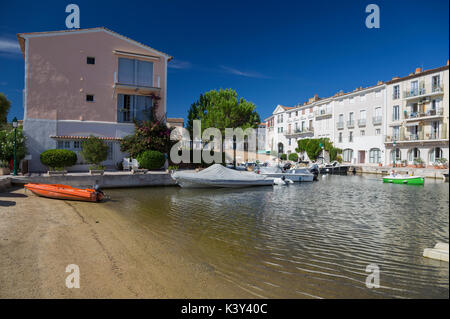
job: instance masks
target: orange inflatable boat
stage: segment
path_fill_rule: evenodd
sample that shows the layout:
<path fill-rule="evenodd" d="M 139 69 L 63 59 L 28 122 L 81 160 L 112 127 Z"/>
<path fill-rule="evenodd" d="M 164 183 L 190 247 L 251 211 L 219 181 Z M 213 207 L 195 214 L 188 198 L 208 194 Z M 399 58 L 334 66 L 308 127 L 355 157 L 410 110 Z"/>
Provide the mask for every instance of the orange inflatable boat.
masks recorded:
<path fill-rule="evenodd" d="M 83 201 L 96 202 L 101 201 L 104 197 L 104 193 L 95 185 L 93 189 L 85 188 L 87 189 L 75 188 L 70 186 L 58 184 L 47 184 L 29 183 L 24 186 L 25 188 L 31 190 L 35 195 L 51 198 L 69 200 L 76 200 Z"/>

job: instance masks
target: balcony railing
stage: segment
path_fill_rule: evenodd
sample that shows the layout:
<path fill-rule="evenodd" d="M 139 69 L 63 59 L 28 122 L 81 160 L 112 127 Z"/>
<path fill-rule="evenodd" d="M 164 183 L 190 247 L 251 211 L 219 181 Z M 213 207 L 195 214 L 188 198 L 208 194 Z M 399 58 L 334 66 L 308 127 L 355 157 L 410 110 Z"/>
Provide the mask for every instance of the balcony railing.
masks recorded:
<path fill-rule="evenodd" d="M 366 126 L 366 119 L 358 119 L 358 125 L 359 127 L 363 127 Z"/>
<path fill-rule="evenodd" d="M 354 121 L 353 120 L 349 120 L 348 122 L 347 120 L 347 127 L 349 128 L 353 128 L 354 126 Z"/>
<path fill-rule="evenodd" d="M 423 86 L 422 88 L 412 89 L 413 90 L 404 91 L 404 98 L 408 98 L 413 97 L 424 95 L 426 94 L 426 90 Z"/>
<path fill-rule="evenodd" d="M 444 114 L 444 110 L 443 108 L 440 108 L 436 109 L 430 109 L 425 112 L 420 112 L 422 111 L 416 112 L 405 113 L 405 117 L 407 120 L 410 119 L 419 119 L 424 117 L 435 116 L 441 116 Z"/>
<path fill-rule="evenodd" d="M 322 117 L 332 115 L 332 110 L 330 109 L 323 109 L 321 110 L 316 110 L 315 112 L 315 116 L 318 117 Z"/>
<path fill-rule="evenodd" d="M 433 87 L 432 85 L 432 89 L 431 92 L 434 93 L 438 93 L 443 92 L 443 87 L 439 85 L 434 85 Z"/>
<path fill-rule="evenodd" d="M 336 125 L 337 125 L 337 129 L 343 129 L 344 127 L 344 122 L 337 122 Z"/>
<path fill-rule="evenodd" d="M 374 125 L 380 125 L 382 122 L 382 117 L 380 116 L 374 116 L 372 119 L 373 126 Z"/>
<path fill-rule="evenodd" d="M 291 135 L 302 135 L 313 134 L 314 132 L 314 128 L 311 127 L 311 128 L 298 129 L 285 132 L 285 134 L 286 136 Z"/>
<path fill-rule="evenodd" d="M 388 143 L 392 143 L 393 141 L 400 142 L 410 142 L 421 141 L 419 142 L 428 141 L 443 140 L 447 139 L 447 132 L 443 127 L 443 129 L 429 133 L 423 134 L 425 133 L 421 132 L 417 134 L 406 134 L 408 135 L 403 134 L 391 136 L 386 136 L 385 138 L 385 142 Z"/>

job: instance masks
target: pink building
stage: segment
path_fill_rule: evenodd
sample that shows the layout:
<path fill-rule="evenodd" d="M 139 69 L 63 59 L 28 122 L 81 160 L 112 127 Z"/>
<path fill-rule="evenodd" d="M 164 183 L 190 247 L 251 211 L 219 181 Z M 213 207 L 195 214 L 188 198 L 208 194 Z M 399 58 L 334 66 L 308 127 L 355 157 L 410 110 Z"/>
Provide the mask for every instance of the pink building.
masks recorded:
<path fill-rule="evenodd" d="M 70 149 L 76 152 L 80 151 L 81 141 L 92 134 L 106 140 L 110 148 L 105 166 L 113 166 L 127 154 L 120 153 L 119 140 L 134 131 L 133 119 L 140 120 L 154 118 L 165 121 L 167 93 L 167 64 L 173 57 L 102 27 L 96 28 L 47 32 L 23 33 L 17 35 L 25 61 L 24 116 L 24 129 L 27 139 L 31 171 L 44 171 L 45 167 L 41 165 L 39 158 L 40 153 L 47 149 L 60 148 Z M 71 169 L 78 170 L 87 169 L 79 155 L 79 163 Z"/>

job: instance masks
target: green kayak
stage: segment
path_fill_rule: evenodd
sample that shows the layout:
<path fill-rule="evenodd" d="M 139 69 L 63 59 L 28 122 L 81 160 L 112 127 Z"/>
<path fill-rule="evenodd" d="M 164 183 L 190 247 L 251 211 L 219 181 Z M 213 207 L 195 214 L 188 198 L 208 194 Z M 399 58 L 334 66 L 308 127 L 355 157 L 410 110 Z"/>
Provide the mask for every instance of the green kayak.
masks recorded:
<path fill-rule="evenodd" d="M 398 175 L 396 176 L 385 176 L 383 177 L 383 181 L 384 183 L 403 184 L 420 185 L 424 185 L 424 178 L 420 176 L 404 176 Z"/>

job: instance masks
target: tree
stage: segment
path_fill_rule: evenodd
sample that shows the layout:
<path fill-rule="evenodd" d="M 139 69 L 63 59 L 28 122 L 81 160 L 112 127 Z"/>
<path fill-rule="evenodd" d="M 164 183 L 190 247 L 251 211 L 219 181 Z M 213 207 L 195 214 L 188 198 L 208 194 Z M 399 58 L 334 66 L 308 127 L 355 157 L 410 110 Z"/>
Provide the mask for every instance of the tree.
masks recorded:
<path fill-rule="evenodd" d="M 169 153 L 172 146 L 176 142 L 170 140 L 170 135 L 173 128 L 169 128 L 163 123 L 159 121 L 155 122 L 147 121 L 137 123 L 136 121 L 134 134 L 124 137 L 121 142 L 120 147 L 121 151 L 129 154 L 132 158 L 136 158 L 141 153 L 148 150 L 158 151 L 162 153 Z"/>
<path fill-rule="evenodd" d="M 95 168 L 102 168 L 100 164 L 107 159 L 108 147 L 104 141 L 97 137 L 90 135 L 90 137 L 82 143 L 82 150 L 80 153 L 85 160 L 89 163 L 94 164 Z"/>
<path fill-rule="evenodd" d="M 7 98 L 3 93 L 0 93 L 0 126 L 3 124 L 7 123 L 7 115 L 9 111 L 11 104 L 9 100 Z"/>
<path fill-rule="evenodd" d="M 239 127 L 244 130 L 247 128 L 256 128 L 260 121 L 260 117 L 257 112 L 255 104 L 242 98 L 238 99 L 236 91 L 229 89 L 220 89 L 218 92 L 216 89 L 200 95 L 199 101 L 194 102 L 188 112 L 187 128 L 190 132 L 192 137 L 193 120 L 201 120 L 202 131 L 207 128 L 212 127 L 219 129 L 224 137 L 225 132 L 225 128 L 235 128 Z"/>
<path fill-rule="evenodd" d="M 12 126 L 8 126 L 1 130 L 0 131 L 0 160 L 7 161 L 9 162 L 14 156 L 14 130 Z M 26 153 L 25 136 L 24 138 L 22 127 L 17 127 L 16 146 L 16 153 L 17 161 L 19 162 L 25 157 Z"/>
<path fill-rule="evenodd" d="M 298 160 L 298 154 L 296 153 L 290 153 L 288 157 L 289 160 L 292 161 L 297 162 Z"/>
<path fill-rule="evenodd" d="M 332 142 L 330 142 L 328 138 L 322 138 L 318 139 L 302 139 L 298 140 L 298 146 L 295 151 L 299 153 L 302 152 L 306 152 L 308 156 L 311 160 L 316 160 L 322 151 L 320 144 L 324 145 L 324 150 L 328 152 L 330 156 L 330 160 L 332 161 L 336 160 L 337 155 L 342 153 L 342 150 L 334 147 Z"/>

